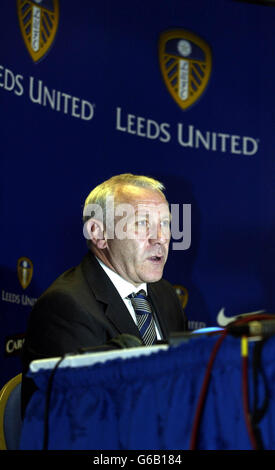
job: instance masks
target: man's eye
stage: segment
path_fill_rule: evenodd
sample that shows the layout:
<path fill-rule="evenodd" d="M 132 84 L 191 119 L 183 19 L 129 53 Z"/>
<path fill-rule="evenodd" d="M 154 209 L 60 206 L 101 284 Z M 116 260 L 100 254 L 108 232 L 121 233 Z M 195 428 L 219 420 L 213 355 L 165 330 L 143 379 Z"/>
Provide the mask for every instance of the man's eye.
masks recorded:
<path fill-rule="evenodd" d="M 141 219 L 143 220 L 139 220 L 136 222 L 137 226 L 141 226 L 144 227 L 148 225 L 148 221 L 145 219 Z"/>
<path fill-rule="evenodd" d="M 170 220 L 165 220 L 161 222 L 161 226 L 165 227 L 169 227 L 170 225 Z"/>

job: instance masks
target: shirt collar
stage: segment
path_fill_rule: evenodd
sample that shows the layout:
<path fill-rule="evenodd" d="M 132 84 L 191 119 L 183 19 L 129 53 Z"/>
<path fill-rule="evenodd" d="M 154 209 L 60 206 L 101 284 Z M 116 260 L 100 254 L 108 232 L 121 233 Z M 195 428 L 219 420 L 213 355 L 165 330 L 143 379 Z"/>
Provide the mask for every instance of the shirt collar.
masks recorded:
<path fill-rule="evenodd" d="M 141 290 L 143 290 L 147 293 L 147 284 L 142 282 L 139 286 L 135 286 L 131 283 L 123 278 L 117 273 L 115 272 L 104 264 L 100 259 L 96 257 L 97 260 L 108 276 L 118 291 L 121 297 L 124 299 L 129 295 L 133 293 L 135 293 Z"/>

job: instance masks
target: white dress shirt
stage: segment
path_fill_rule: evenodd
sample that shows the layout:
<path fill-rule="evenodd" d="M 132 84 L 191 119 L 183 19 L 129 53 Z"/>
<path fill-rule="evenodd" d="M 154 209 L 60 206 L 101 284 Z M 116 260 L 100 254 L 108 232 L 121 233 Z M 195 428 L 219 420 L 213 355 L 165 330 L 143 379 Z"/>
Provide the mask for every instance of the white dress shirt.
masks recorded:
<path fill-rule="evenodd" d="M 100 259 L 96 257 L 97 260 L 114 285 L 125 304 L 128 310 L 136 325 L 137 325 L 137 321 L 135 312 L 130 299 L 127 298 L 130 294 L 139 292 L 140 290 L 144 290 L 147 296 L 147 283 L 142 283 L 137 287 L 128 281 L 123 278 L 118 274 L 104 264 Z M 162 338 L 155 322 L 155 327 L 158 340 Z"/>

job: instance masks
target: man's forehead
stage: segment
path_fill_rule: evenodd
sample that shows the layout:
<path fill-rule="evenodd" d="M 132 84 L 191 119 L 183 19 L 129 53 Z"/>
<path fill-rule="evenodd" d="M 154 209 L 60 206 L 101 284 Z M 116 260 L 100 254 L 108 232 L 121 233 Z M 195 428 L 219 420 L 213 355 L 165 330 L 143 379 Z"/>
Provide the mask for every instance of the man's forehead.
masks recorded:
<path fill-rule="evenodd" d="M 140 215 L 144 214 L 148 214 L 151 212 L 156 212 L 162 214 L 167 215 L 170 213 L 168 204 L 164 201 L 158 202 L 146 201 L 145 201 L 134 204 L 133 207 L 135 214 L 140 214 Z"/>
<path fill-rule="evenodd" d="M 165 204 L 168 206 L 168 203 L 164 195 L 159 190 L 155 189 L 134 186 L 132 185 L 124 185 L 116 189 L 117 190 L 115 195 L 116 203 L 127 203 L 131 204 L 135 206 L 137 205 L 150 206 Z"/>

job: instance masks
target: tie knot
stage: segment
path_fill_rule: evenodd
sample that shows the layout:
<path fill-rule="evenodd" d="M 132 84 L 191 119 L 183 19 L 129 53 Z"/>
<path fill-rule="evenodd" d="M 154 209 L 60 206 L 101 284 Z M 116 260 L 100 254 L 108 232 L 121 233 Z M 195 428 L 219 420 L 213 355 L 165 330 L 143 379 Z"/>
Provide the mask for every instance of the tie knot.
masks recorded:
<path fill-rule="evenodd" d="M 137 293 L 133 293 L 132 295 L 134 299 L 135 298 L 146 299 L 147 297 L 146 292 L 143 290 L 138 291 Z"/>
<path fill-rule="evenodd" d="M 144 290 L 138 291 L 140 292 L 130 294 L 129 298 L 130 298 L 132 304 L 135 310 L 135 312 L 141 315 L 147 314 L 147 315 L 152 312 L 150 304 L 147 298 L 146 293 Z"/>

